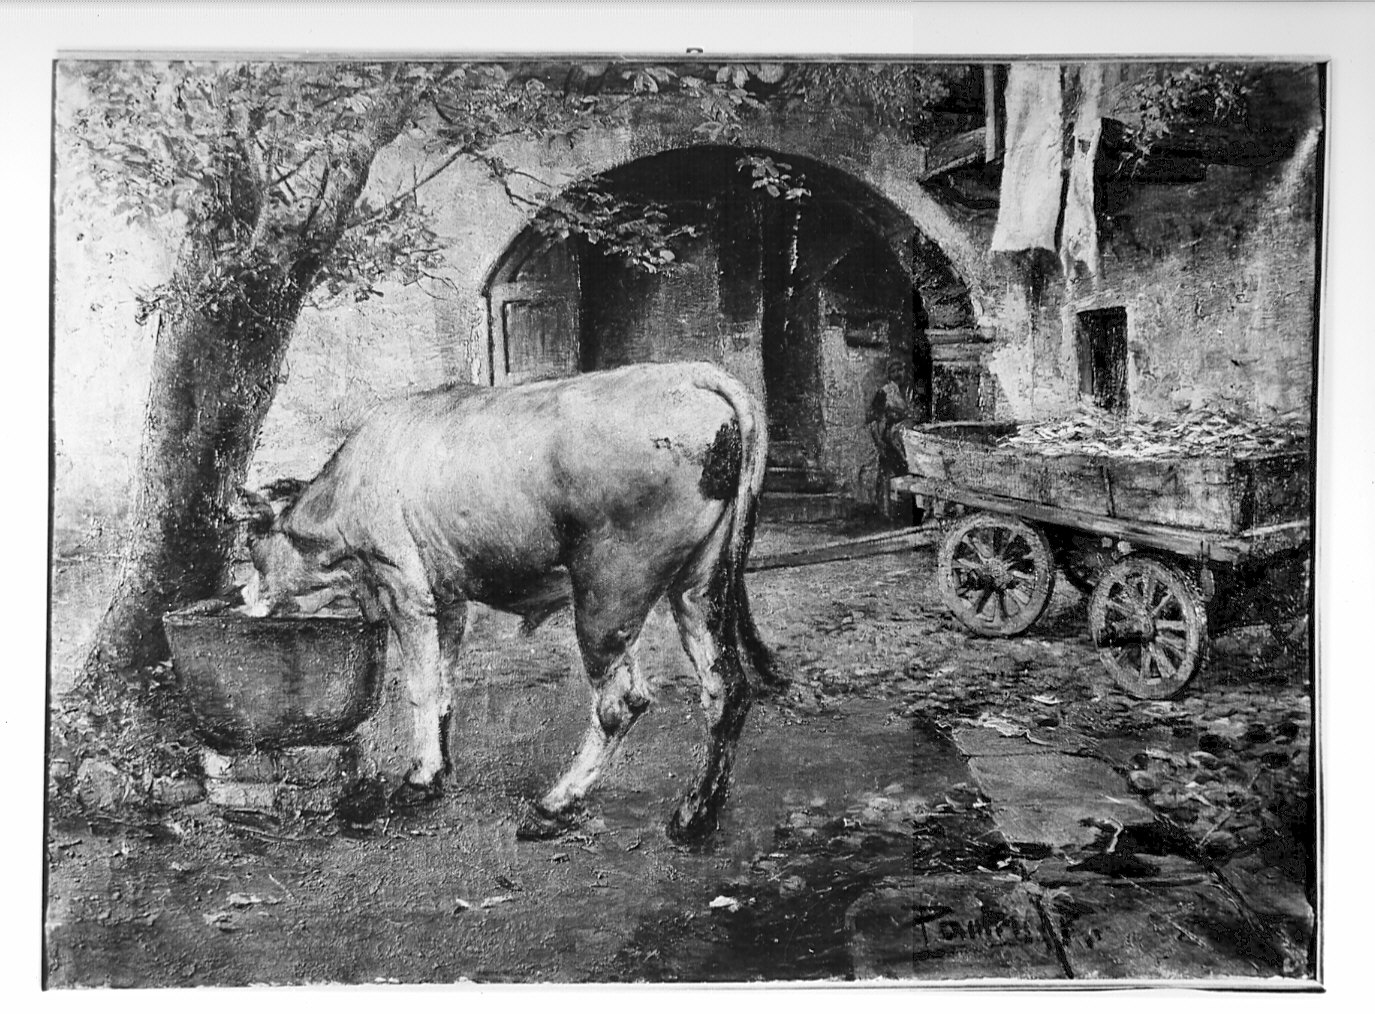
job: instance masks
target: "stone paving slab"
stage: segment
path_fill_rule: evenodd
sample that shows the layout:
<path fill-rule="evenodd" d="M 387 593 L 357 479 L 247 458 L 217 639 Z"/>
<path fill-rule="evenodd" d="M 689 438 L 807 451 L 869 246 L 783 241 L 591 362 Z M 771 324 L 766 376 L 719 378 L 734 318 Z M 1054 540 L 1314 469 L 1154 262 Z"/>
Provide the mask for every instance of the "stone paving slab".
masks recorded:
<path fill-rule="evenodd" d="M 1211 982 L 1268 978 L 1286 971 L 1282 954 L 1220 884 L 1200 867 L 1176 857 L 1138 857 L 1156 867 L 1147 877 L 1122 878 L 1081 871 L 1061 859 L 1042 863 L 1030 880 L 990 874 L 950 875 L 903 878 L 861 897 L 847 911 L 846 928 L 855 979 L 916 980 L 1194 980 Z"/>
<path fill-rule="evenodd" d="M 855 979 L 1003 979 L 1036 980 L 1066 978 L 1065 969 L 1042 926 L 1040 916 L 1024 884 L 1016 878 L 979 874 L 906 878 L 861 897 L 847 910 L 846 927 Z"/>
<path fill-rule="evenodd" d="M 1092 844 L 1099 834 L 1092 822 L 1101 821 L 1126 825 L 1150 824 L 1155 820 L 1152 810 L 1135 798 L 1116 771 L 1094 759 L 1050 753 L 976 757 L 970 760 L 970 769 L 984 794 L 991 800 L 993 819 L 1009 842 L 1034 842 L 1056 846 Z"/>
<path fill-rule="evenodd" d="M 1043 890 L 1042 905 L 1059 945 L 1077 979 L 1214 979 L 1267 977 L 1281 973 L 1274 946 L 1245 915 L 1232 897 L 1213 878 L 1183 869 L 1166 869 L 1163 876 L 1135 879 L 1089 876 L 1058 885 L 1037 875 Z"/>
<path fill-rule="evenodd" d="M 856 978 L 954 979 L 1061 978 L 1108 980 L 1250 980 L 1295 972 L 1301 965 L 1272 924 L 1304 925 L 1301 903 L 1287 898 L 1259 920 L 1224 882 L 1204 867 L 1176 856 L 1099 854 L 1105 843 L 1100 826 L 1147 826 L 1156 814 L 1135 795 L 1118 772 L 1099 759 L 1071 754 L 1072 746 L 1003 735 L 994 729 L 965 727 L 952 735 L 983 795 L 998 831 L 1011 843 L 1037 843 L 1069 851 L 1024 869 L 1027 881 L 984 874 L 919 877 L 860 898 L 847 915 Z M 1235 879 L 1249 887 L 1263 871 L 1247 870 Z"/>
<path fill-rule="evenodd" d="M 963 727 L 953 730 L 952 735 L 957 748 L 967 757 L 1017 756 L 1031 754 L 1044 754 L 1058 752 L 1053 744 L 1046 743 L 1033 743 L 1025 736 L 1006 736 L 994 729 L 978 727 Z"/>
<path fill-rule="evenodd" d="M 1290 968 L 1298 974 L 1308 967 L 1309 947 L 1316 931 L 1315 913 L 1295 873 L 1274 866 L 1265 855 L 1251 854 L 1237 857 L 1222 866 L 1220 871 L 1248 907 L 1265 926 L 1283 952 Z"/>

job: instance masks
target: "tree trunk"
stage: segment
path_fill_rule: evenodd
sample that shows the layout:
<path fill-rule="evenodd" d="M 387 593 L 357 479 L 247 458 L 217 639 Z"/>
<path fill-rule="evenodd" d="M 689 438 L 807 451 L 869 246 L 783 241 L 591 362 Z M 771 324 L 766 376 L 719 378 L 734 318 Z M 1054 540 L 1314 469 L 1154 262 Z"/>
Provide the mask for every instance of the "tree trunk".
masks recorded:
<path fill-rule="evenodd" d="M 177 277 L 196 280 L 163 316 L 157 339 L 132 526 L 123 551 L 118 589 L 96 632 L 81 677 L 96 686 L 168 657 L 161 619 L 166 612 L 215 593 L 234 534 L 226 509 L 245 477 L 258 434 L 277 390 L 283 358 L 304 299 L 345 229 L 378 152 L 397 137 L 408 111 L 400 103 L 377 109 L 367 129 L 361 129 L 322 180 L 319 195 L 304 221 L 263 228 L 263 200 L 248 201 L 252 220 L 238 219 L 247 233 L 275 238 L 239 247 L 233 255 L 212 255 L 214 223 L 191 239 Z"/>
<path fill-rule="evenodd" d="M 115 596 L 96 633 L 84 674 L 93 678 L 141 667 L 168 656 L 160 617 L 173 607 L 213 595 L 234 533 L 224 507 L 245 478 L 252 451 L 278 383 L 279 372 L 299 306 L 299 299 L 269 326 L 244 333 L 199 314 L 164 320 L 159 328 L 140 463 L 134 520 L 122 554 L 120 580 Z"/>

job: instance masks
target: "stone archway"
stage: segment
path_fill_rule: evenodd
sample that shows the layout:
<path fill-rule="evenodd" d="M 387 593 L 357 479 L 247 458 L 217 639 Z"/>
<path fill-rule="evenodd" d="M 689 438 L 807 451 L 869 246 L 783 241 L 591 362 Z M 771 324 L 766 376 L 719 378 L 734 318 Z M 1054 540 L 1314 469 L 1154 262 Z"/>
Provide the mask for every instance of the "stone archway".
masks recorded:
<path fill-rule="evenodd" d="M 513 362 L 554 373 L 609 368 L 631 362 L 704 359 L 720 363 L 739 377 L 767 404 L 771 444 L 769 488 L 774 494 L 868 500 L 873 484 L 861 474 L 874 457 L 863 417 L 892 357 L 905 361 L 921 389 L 933 390 L 930 334 L 973 333 L 974 315 L 967 288 L 941 250 L 894 203 L 851 174 L 807 157 L 759 151 L 789 165 L 804 181 L 810 195 L 796 203 L 768 197 L 736 166 L 743 153 L 738 147 L 696 146 L 647 156 L 601 174 L 609 190 L 664 206 L 675 220 L 696 226 L 697 234 L 681 243 L 673 270 L 657 274 L 636 272 L 579 236 L 550 242 L 529 228 L 510 244 L 487 279 L 494 383 L 523 379 Z M 554 327 L 565 328 L 565 340 L 550 337 Z"/>

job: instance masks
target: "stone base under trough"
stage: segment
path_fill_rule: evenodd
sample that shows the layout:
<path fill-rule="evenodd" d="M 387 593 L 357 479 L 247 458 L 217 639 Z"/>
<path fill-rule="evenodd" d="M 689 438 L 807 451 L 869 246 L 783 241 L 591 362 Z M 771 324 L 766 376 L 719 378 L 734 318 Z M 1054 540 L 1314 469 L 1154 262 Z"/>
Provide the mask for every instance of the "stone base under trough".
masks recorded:
<path fill-rule="evenodd" d="M 202 762 L 206 777 L 206 798 L 212 804 L 230 809 L 269 812 L 281 814 L 326 813 L 332 811 L 358 776 L 358 751 L 355 742 L 326 746 L 296 747 L 240 753 L 224 753 L 207 747 L 202 750 Z"/>

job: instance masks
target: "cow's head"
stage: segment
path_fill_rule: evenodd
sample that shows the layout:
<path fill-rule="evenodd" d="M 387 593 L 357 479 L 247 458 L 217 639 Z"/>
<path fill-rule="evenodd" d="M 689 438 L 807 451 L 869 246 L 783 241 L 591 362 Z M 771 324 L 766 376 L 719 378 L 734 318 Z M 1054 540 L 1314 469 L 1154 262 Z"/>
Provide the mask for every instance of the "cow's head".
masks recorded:
<path fill-rule="evenodd" d="M 358 591 L 353 572 L 353 556 L 339 540 L 315 536 L 291 525 L 291 510 L 306 485 L 298 480 L 284 480 L 258 491 L 240 490 L 241 502 L 234 516 L 245 524 L 254 571 L 242 593 L 251 616 L 265 616 L 317 611 L 335 599 Z"/>

